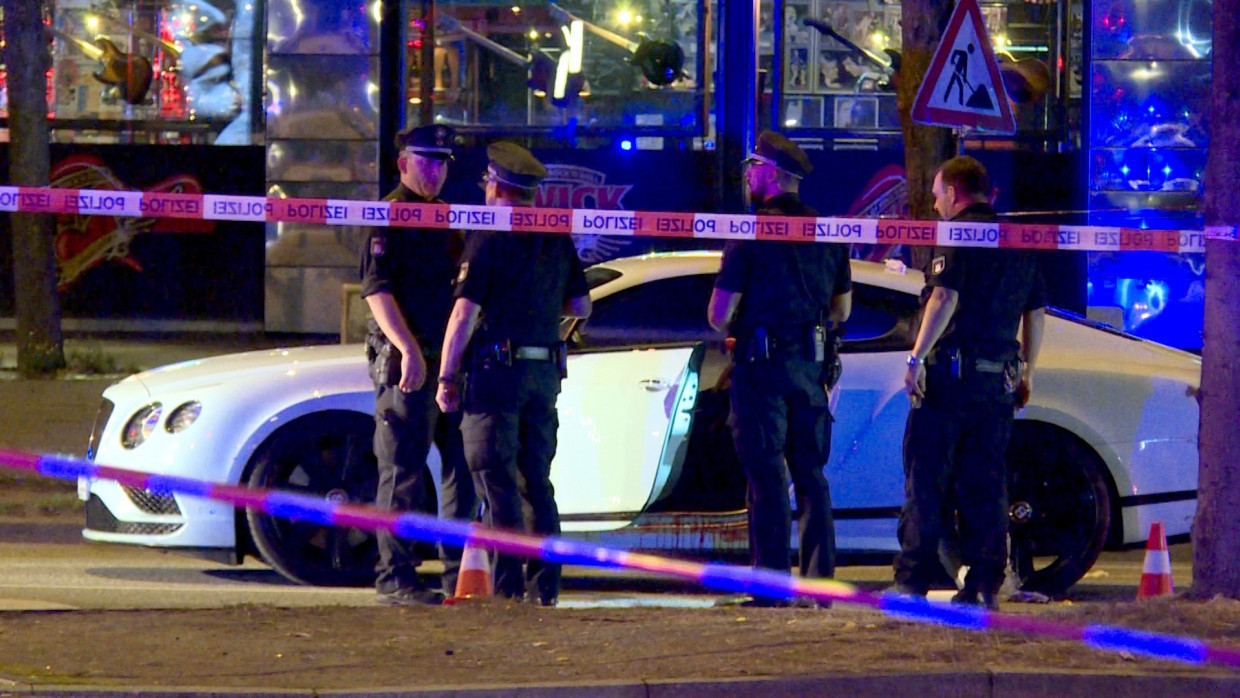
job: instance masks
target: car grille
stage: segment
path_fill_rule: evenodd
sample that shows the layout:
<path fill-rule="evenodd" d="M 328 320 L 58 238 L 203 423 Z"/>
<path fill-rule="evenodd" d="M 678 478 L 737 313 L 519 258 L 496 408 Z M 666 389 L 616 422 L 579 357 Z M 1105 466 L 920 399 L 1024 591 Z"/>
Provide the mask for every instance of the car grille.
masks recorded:
<path fill-rule="evenodd" d="M 142 511 L 150 514 L 177 515 L 182 514 L 173 495 L 169 493 L 157 493 L 121 484 L 122 489 L 133 503 Z"/>
<path fill-rule="evenodd" d="M 141 535 L 167 535 L 177 531 L 184 525 L 177 523 L 144 523 L 122 522 L 117 519 L 97 495 L 92 495 L 85 506 L 86 520 L 86 528 L 90 530 L 107 533 L 115 533 Z"/>
<path fill-rule="evenodd" d="M 111 415 L 115 406 L 113 402 L 108 399 L 104 398 L 97 413 L 90 435 L 87 448 L 87 459 L 93 461 L 98 451 L 99 442 L 101 438 L 103 430 Z"/>

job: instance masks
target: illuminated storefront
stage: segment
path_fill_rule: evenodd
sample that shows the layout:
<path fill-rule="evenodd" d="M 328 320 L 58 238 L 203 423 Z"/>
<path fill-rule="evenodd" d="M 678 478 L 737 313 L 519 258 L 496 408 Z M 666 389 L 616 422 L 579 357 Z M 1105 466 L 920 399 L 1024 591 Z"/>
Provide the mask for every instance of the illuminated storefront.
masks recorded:
<path fill-rule="evenodd" d="M 65 159 L 86 143 L 115 169 L 135 168 L 133 154 L 193 149 L 193 176 L 230 169 L 234 191 L 275 196 L 375 199 L 395 182 L 392 134 L 405 124 L 432 121 L 454 125 L 467 138 L 444 195 L 451 201 L 480 202 L 474 176 L 483 165 L 481 144 L 500 136 L 524 140 L 551 168 L 538 200 L 545 206 L 676 210 L 737 210 L 737 152 L 754 128 L 773 124 L 801 142 L 818 166 L 802 191 L 819 210 L 857 215 L 897 215 L 907 208 L 895 91 L 901 38 L 901 5 L 879 0 L 765 0 L 744 6 L 703 0 L 578 0 L 496 3 L 477 0 L 422 0 L 403 3 L 279 0 L 262 3 L 62 0 L 49 5 L 49 96 L 56 158 Z M 1142 71 L 1132 53 L 1148 39 L 1145 28 L 1129 36 L 1088 27 L 1120 17 L 1131 27 L 1156 16 L 1063 0 L 1056 2 L 983 2 L 984 21 L 1007 73 L 1027 78 L 1015 109 L 1019 131 L 1013 138 L 970 137 L 967 146 L 990 166 L 1000 187 L 1000 207 L 1035 211 L 1162 205 L 1161 200 L 1124 198 L 1129 182 L 1102 168 L 1107 162 L 1132 169 L 1132 144 L 1110 138 L 1111 118 L 1098 116 L 1105 81 Z M 355 280 L 359 230 L 306 224 L 270 224 L 238 258 L 261 257 L 260 277 L 243 282 L 263 289 L 240 317 L 269 331 L 335 332 L 340 323 L 341 284 Z M 1202 0 L 1176 0 L 1181 31 L 1170 50 L 1209 52 L 1199 21 Z M 647 249 L 650 241 L 581 236 L 578 247 L 587 262 Z M 1200 194 L 1176 174 L 1159 177 L 1159 191 Z M 1172 56 L 1177 73 L 1196 70 L 1184 56 Z M 121 185 L 159 185 L 135 172 Z M 1192 128 L 1175 135 L 1205 147 Z M 1198 154 L 1175 151 L 1190 170 Z M 144 231 L 134 231 L 131 248 L 142 247 Z M 1158 130 L 1147 142 L 1161 144 L 1169 135 Z M 1169 109 L 1184 99 L 1165 93 Z M 185 156 L 153 156 L 171 163 Z"/>

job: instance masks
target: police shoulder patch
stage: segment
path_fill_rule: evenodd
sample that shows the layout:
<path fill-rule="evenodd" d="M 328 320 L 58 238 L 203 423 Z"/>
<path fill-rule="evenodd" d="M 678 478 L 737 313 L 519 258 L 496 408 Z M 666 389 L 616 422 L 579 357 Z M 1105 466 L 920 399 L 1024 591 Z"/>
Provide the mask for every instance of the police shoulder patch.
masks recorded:
<path fill-rule="evenodd" d="M 941 274 L 945 270 L 946 260 L 945 256 L 941 256 L 933 258 L 931 265 L 931 273 L 935 275 Z"/>
<path fill-rule="evenodd" d="M 469 262 L 464 262 L 460 264 L 460 265 L 456 279 L 456 283 L 460 284 L 466 280 L 469 266 Z"/>
<path fill-rule="evenodd" d="M 386 235 L 373 235 L 370 241 L 370 249 L 371 255 L 376 257 L 384 255 L 386 251 Z"/>

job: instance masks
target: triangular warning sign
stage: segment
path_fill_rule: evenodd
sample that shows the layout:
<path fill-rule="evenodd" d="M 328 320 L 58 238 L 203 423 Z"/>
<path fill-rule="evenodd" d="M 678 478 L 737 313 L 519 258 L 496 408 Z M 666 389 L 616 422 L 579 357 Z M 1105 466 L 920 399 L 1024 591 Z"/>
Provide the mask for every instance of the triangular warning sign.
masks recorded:
<path fill-rule="evenodd" d="M 959 0 L 917 93 L 911 115 L 914 121 L 925 124 L 953 127 L 969 127 L 1008 134 L 1016 132 L 1015 123 L 996 59 L 976 0 Z"/>

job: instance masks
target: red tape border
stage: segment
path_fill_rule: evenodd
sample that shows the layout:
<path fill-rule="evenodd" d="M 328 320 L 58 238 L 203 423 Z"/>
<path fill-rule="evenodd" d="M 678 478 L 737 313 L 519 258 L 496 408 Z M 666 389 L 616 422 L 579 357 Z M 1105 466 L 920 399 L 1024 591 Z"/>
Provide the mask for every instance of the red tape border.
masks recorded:
<path fill-rule="evenodd" d="M 740 240 L 773 240 L 797 242 L 1090 251 L 1152 251 L 1176 253 L 1204 253 L 1206 239 L 1238 240 L 1237 226 L 1211 226 L 1204 230 L 1151 230 L 1106 226 L 1083 226 L 830 217 L 814 218 L 736 214 L 525 208 L 495 206 L 364 201 L 78 189 L 0 187 L 0 211 L 36 213 L 100 215 L 391 227 L 450 228 L 564 234 Z"/>

